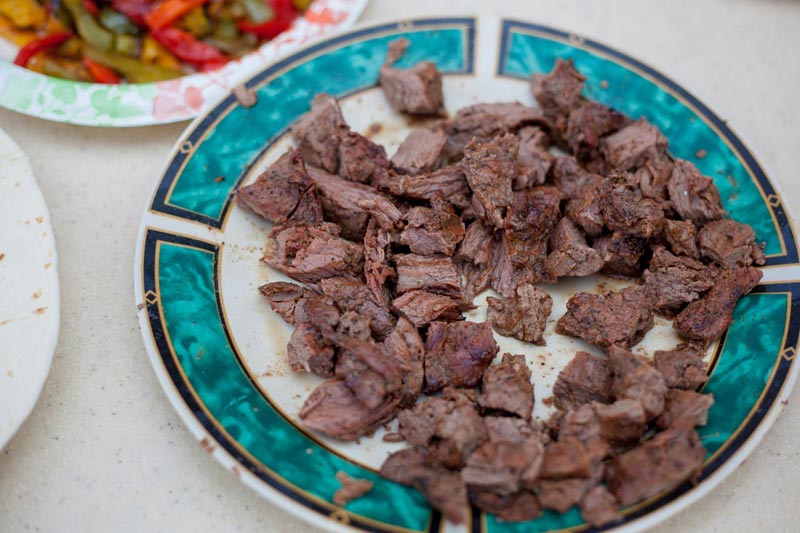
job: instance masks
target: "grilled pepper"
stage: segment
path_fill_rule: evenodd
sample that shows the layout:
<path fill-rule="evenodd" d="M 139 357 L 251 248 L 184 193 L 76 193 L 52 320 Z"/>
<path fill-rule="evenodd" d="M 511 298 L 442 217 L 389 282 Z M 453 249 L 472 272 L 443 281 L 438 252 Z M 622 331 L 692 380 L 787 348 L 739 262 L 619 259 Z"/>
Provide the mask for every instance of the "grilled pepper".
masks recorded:
<path fill-rule="evenodd" d="M 0 0 L 0 13 L 7 18 L 16 28 L 23 29 L 36 29 L 42 27 L 45 23 L 47 19 L 46 9 L 34 0 Z"/>
<path fill-rule="evenodd" d="M 114 43 L 113 34 L 101 26 L 94 17 L 85 10 L 82 0 L 63 0 L 64 5 L 69 11 L 73 18 L 78 34 L 91 46 L 98 49 L 107 51 L 112 49 Z"/>
<path fill-rule="evenodd" d="M 181 60 L 197 67 L 202 67 L 209 63 L 215 65 L 224 63 L 226 59 L 220 51 L 212 46 L 196 39 L 193 36 L 174 27 L 166 27 L 161 30 L 150 33 L 154 39 Z"/>
<path fill-rule="evenodd" d="M 60 32 L 30 42 L 20 49 L 14 61 L 15 65 L 25 67 L 34 55 L 44 51 L 53 49 L 65 42 L 73 35 L 71 32 Z"/>
<path fill-rule="evenodd" d="M 170 25 L 195 8 L 203 5 L 207 0 L 165 0 L 143 15 L 143 20 L 153 31 L 157 31 Z"/>
<path fill-rule="evenodd" d="M 97 83 L 110 84 L 119 84 L 121 80 L 119 76 L 111 69 L 103 65 L 88 58 L 84 58 L 82 62 L 95 82 Z"/>
<path fill-rule="evenodd" d="M 184 75 L 180 70 L 169 69 L 153 65 L 147 65 L 136 59 L 131 58 L 89 47 L 85 49 L 85 56 L 122 74 L 129 81 L 133 83 L 147 83 L 176 78 Z"/>

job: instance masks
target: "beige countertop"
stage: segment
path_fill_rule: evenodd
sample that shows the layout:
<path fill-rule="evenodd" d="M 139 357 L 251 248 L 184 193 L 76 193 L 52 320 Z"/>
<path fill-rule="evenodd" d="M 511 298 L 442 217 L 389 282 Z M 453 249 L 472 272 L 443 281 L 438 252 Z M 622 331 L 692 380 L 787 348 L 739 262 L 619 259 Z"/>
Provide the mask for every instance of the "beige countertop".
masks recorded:
<path fill-rule="evenodd" d="M 144 349 L 136 315 L 132 279 L 135 242 L 140 216 L 160 168 L 185 124 L 125 130 L 96 129 L 55 124 L 0 110 L 0 124 L 28 154 L 50 209 L 58 246 L 62 295 L 61 335 L 48 381 L 32 415 L 0 455 L 0 531 L 310 531 L 305 524 L 255 495 L 206 454 L 181 423 L 159 386 Z M 796 96 L 800 78 L 800 2 L 792 0 L 627 1 L 614 2 L 479 0 L 373 0 L 361 20 L 367 21 L 428 15 L 492 14 L 525 19 L 577 32 L 620 49 L 659 69 L 698 96 L 746 138 L 785 193 L 785 204 L 800 209 L 800 99 Z M 797 531 L 796 494 L 800 493 L 800 411 L 796 394 L 759 447 L 740 468 L 708 496 L 656 529 L 660 532 L 765 531 Z"/>

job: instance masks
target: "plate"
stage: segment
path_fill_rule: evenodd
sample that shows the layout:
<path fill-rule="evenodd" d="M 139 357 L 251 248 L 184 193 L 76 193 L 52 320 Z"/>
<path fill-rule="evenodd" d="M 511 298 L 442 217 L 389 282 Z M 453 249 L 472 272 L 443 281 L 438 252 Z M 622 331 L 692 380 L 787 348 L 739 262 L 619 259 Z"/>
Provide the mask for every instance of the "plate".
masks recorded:
<path fill-rule="evenodd" d="M 366 6 L 368 0 L 316 0 L 305 14 L 294 23 L 291 28 L 253 52 L 211 73 L 198 73 L 172 80 L 155 83 L 110 85 L 69 81 L 44 75 L 11 64 L 17 49 L 0 38 L 0 106 L 38 118 L 81 125 L 118 127 L 139 126 L 168 123 L 191 119 L 250 75 L 294 49 L 322 36 L 352 26 Z"/>
<path fill-rule="evenodd" d="M 588 79 L 586 95 L 635 117 L 644 115 L 669 137 L 673 155 L 694 161 L 705 174 L 713 177 L 732 216 L 753 226 L 766 248 L 767 261 L 763 283 L 738 303 L 732 328 L 708 353 L 710 377 L 706 389 L 717 398 L 706 427 L 699 429 L 708 454 L 697 485 L 686 484 L 628 509 L 619 530 L 637 530 L 660 521 L 705 495 L 744 459 L 776 417 L 799 369 L 794 360 L 800 322 L 800 272 L 795 234 L 782 199 L 753 154 L 723 120 L 670 79 L 625 54 L 577 35 L 520 21 L 465 17 L 410 20 L 360 28 L 299 51 L 246 82 L 259 98 L 255 107 L 243 108 L 232 95 L 225 97 L 186 130 L 165 166 L 143 215 L 135 264 L 136 302 L 145 343 L 156 373 L 169 398 L 202 446 L 241 480 L 274 503 L 319 526 L 336 531 L 418 531 L 463 530 L 444 523 L 415 490 L 384 480 L 375 472 L 388 452 L 403 445 L 383 442 L 379 436 L 356 443 L 338 443 L 306 432 L 298 421 L 299 407 L 320 378 L 290 373 L 284 351 L 291 330 L 269 308 L 255 289 L 263 283 L 284 278 L 259 263 L 269 225 L 231 204 L 231 195 L 239 184 L 251 181 L 289 146 L 288 127 L 308 109 L 313 94 L 324 91 L 340 97 L 346 120 L 358 131 L 381 129 L 374 138 L 392 153 L 411 125 L 390 109 L 375 82 L 389 41 L 405 36 L 411 44 L 401 66 L 429 59 L 444 73 L 445 98 L 449 112 L 476 101 L 520 101 L 533 104 L 526 81 L 532 72 L 549 72 L 557 58 L 571 58 Z M 537 398 L 546 398 L 557 373 L 578 349 L 588 349 L 583 341 L 551 334 L 545 349 L 498 337 L 501 350 L 525 354 L 534 371 Z M 563 515 L 547 512 L 535 521 L 522 524 L 502 523 L 487 515 L 473 513 L 466 531 L 506 532 L 586 529 L 576 508 Z M 332 504 L 337 470 L 375 482 L 372 492 L 342 508 Z M 548 330 L 563 312 L 570 293 L 600 280 L 585 279 L 551 290 L 555 303 Z M 646 338 L 641 347 L 673 346 L 677 338 L 664 320 Z M 543 415 L 548 408 L 538 401 L 535 414 Z M 484 320 L 481 308 L 467 319 Z"/>
<path fill-rule="evenodd" d="M 59 319 L 59 290 L 55 242 L 47 207 L 35 179 L 27 157 L 7 134 L 0 129 L 0 225 L 3 229 L 0 233 L 0 333 L 0 450 L 9 441 L 33 409 L 48 374 L 58 337 Z"/>

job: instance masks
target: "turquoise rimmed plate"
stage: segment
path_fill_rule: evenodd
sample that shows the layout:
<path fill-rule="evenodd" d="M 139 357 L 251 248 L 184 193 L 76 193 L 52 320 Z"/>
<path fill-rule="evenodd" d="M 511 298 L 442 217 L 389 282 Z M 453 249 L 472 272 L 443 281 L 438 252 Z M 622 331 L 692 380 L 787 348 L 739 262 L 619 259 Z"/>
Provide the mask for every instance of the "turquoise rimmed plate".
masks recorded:
<path fill-rule="evenodd" d="M 379 436 L 356 443 L 337 443 L 306 432 L 298 422 L 297 412 L 319 378 L 292 374 L 285 360 L 285 346 L 291 331 L 263 302 L 256 289 L 261 283 L 284 278 L 258 263 L 269 226 L 232 205 L 231 194 L 239 184 L 250 181 L 288 147 L 288 127 L 308 109 L 311 98 L 322 90 L 340 97 L 347 121 L 358 131 L 381 129 L 374 138 L 392 152 L 411 127 L 403 117 L 391 112 L 375 82 L 390 40 L 406 36 L 412 44 L 401 65 L 430 59 L 443 71 L 445 96 L 449 112 L 473 102 L 519 100 L 533 105 L 526 81 L 531 72 L 549 72 L 557 58 L 571 58 L 588 79 L 586 95 L 635 117 L 644 116 L 663 130 L 676 157 L 693 160 L 706 175 L 713 176 L 731 216 L 754 227 L 768 257 L 763 282 L 738 304 L 731 329 L 708 353 L 710 379 L 705 389 L 717 399 L 701 435 L 709 454 L 697 485 L 686 484 L 626 510 L 624 521 L 613 526 L 622 530 L 649 526 L 697 500 L 740 464 L 775 419 L 798 371 L 794 359 L 800 324 L 800 270 L 794 231 L 779 193 L 749 149 L 729 127 L 697 99 L 663 75 L 620 52 L 582 37 L 514 20 L 444 18 L 407 21 L 364 27 L 311 46 L 269 67 L 246 83 L 259 97 L 256 105 L 246 109 L 230 94 L 186 130 L 160 176 L 142 219 L 135 265 L 135 291 L 145 343 L 157 375 L 172 403 L 204 447 L 252 489 L 311 523 L 336 531 L 464 531 L 444 522 L 415 490 L 382 479 L 376 471 L 386 454 L 402 445 L 383 442 Z M 537 347 L 498 337 L 501 350 L 523 353 L 533 369 L 538 399 L 547 396 L 557 373 L 577 349 L 588 349 L 584 342 L 552 334 L 552 323 L 563 314 L 565 301 L 574 290 L 613 286 L 613 281 L 590 278 L 548 289 L 555 299 L 547 347 Z M 547 512 L 534 522 L 511 524 L 474 512 L 465 530 L 499 532 L 587 530 L 576 509 L 562 515 Z M 341 508 L 332 503 L 337 470 L 374 481 L 373 491 Z M 660 321 L 637 348 L 647 351 L 677 342 L 668 322 Z M 483 297 L 468 319 L 484 320 Z M 539 402 L 534 413 L 545 417 L 548 408 Z"/>

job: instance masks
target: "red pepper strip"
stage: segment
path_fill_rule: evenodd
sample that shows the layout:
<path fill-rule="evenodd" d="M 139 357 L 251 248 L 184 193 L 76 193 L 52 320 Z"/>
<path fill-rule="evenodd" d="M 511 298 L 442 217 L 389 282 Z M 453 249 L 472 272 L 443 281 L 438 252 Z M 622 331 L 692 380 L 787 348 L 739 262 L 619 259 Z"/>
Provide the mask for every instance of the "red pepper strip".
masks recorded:
<path fill-rule="evenodd" d="M 159 30 L 170 25 L 185 14 L 193 9 L 206 3 L 207 0 L 165 0 L 148 12 L 142 16 L 144 21 L 152 30 Z"/>
<path fill-rule="evenodd" d="M 96 83 L 109 84 L 119 84 L 121 80 L 119 76 L 111 69 L 88 58 L 84 58 L 82 62 L 89 72 L 92 78 Z"/>
<path fill-rule="evenodd" d="M 285 15 L 281 17 L 276 16 L 274 19 L 260 24 L 254 24 L 246 20 L 240 20 L 237 25 L 241 31 L 254 34 L 260 39 L 272 39 L 289 28 L 295 17 L 294 12 L 289 16 Z"/>
<path fill-rule="evenodd" d="M 73 36 L 72 32 L 66 31 L 52 34 L 48 36 L 32 41 L 20 49 L 14 61 L 14 64 L 22 67 L 26 67 L 34 55 L 44 51 L 56 48 Z"/>
<path fill-rule="evenodd" d="M 293 4 L 292 0 L 268 0 L 270 7 L 275 15 L 275 18 L 281 18 L 290 14 L 294 14 L 296 10 Z"/>
<path fill-rule="evenodd" d="M 246 20 L 242 20 L 238 22 L 238 26 L 241 31 L 254 34 L 260 39 L 272 39 L 290 27 L 297 14 L 296 10 L 291 0 L 267 0 L 274 14 L 274 19 L 258 24 L 254 24 Z"/>
<path fill-rule="evenodd" d="M 220 63 L 226 61 L 225 56 L 216 48 L 193 37 L 193 36 L 174 27 L 167 27 L 157 31 L 152 31 L 151 36 L 160 44 L 175 55 L 178 59 L 196 66 L 200 67 L 207 63 Z"/>
<path fill-rule="evenodd" d="M 126 16 L 139 26 L 144 26 L 145 24 L 143 18 L 144 15 L 151 10 L 155 0 L 112 0 L 112 6 L 113 8 Z"/>
<path fill-rule="evenodd" d="M 83 6 L 86 11 L 90 14 L 95 17 L 99 16 L 100 12 L 98 7 L 93 0 L 83 0 Z"/>

